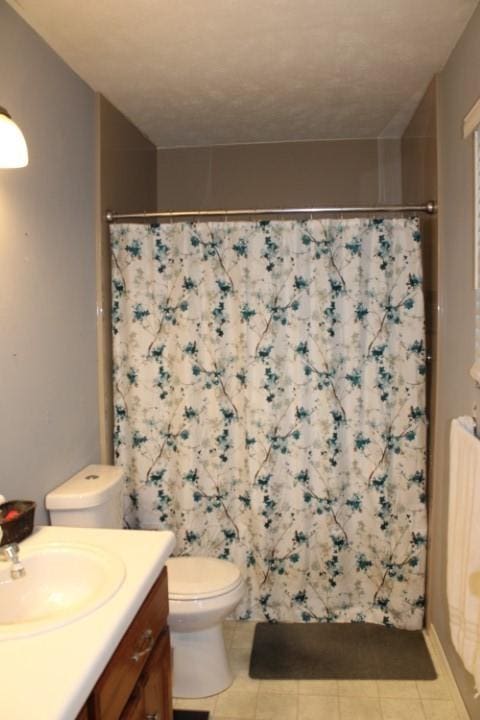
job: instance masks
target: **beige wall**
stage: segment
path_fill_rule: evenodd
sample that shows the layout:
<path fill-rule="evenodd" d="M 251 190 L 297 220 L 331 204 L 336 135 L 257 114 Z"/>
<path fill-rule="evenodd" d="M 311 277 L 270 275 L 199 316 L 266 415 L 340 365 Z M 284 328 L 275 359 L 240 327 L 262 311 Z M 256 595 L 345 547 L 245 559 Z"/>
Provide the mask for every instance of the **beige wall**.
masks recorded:
<path fill-rule="evenodd" d="M 97 323 L 99 374 L 99 407 L 101 454 L 102 462 L 112 463 L 112 387 L 111 316 L 110 312 L 111 300 L 109 237 L 108 226 L 104 219 L 106 211 L 130 212 L 156 208 L 156 148 L 132 123 L 101 95 L 96 95 L 97 183 L 97 223 L 96 227 L 97 245 L 97 302 L 99 310 Z"/>
<path fill-rule="evenodd" d="M 401 145 L 403 202 L 413 204 L 429 200 L 437 200 L 438 194 L 437 150 L 437 79 L 434 77 L 403 135 Z M 435 381 L 437 370 L 438 278 L 437 250 L 438 246 L 438 215 L 421 215 L 420 219 L 422 236 L 422 250 L 426 329 L 426 340 L 427 354 L 431 359 L 428 363 L 427 386 L 427 408 L 429 419 L 429 470 L 432 466 L 433 452 L 433 429 L 435 418 Z M 433 475 L 429 471 L 429 504 L 431 509 L 433 498 Z M 427 591 L 427 603 L 430 595 Z"/>
<path fill-rule="evenodd" d="M 466 673 L 450 642 L 445 583 L 448 510 L 448 439 L 450 422 L 455 416 L 472 414 L 473 385 L 468 373 L 474 357 L 473 228 L 473 154 L 472 139 L 462 140 L 462 128 L 464 116 L 480 96 L 480 8 L 478 8 L 439 78 L 438 126 L 439 162 L 439 300 L 438 365 L 434 454 L 434 504 L 431 522 L 434 541 L 431 548 L 430 569 L 430 618 L 437 630 L 472 719 L 480 720 L 480 700 L 473 701 L 473 684 L 471 676 Z"/>
<path fill-rule="evenodd" d="M 357 204 L 397 203 L 401 201 L 400 143 L 396 140 L 345 140 L 331 141 L 279 143 L 198 148 L 160 149 L 157 156 L 158 171 L 157 178 L 158 208 L 166 210 L 221 209 L 316 206 Z"/>
<path fill-rule="evenodd" d="M 401 149 L 402 165 L 402 189 L 403 201 L 408 204 L 437 199 L 438 194 L 437 161 L 437 77 L 430 84 L 402 137 Z M 424 215 L 420 217 L 422 229 L 422 243 L 424 270 L 424 286 L 426 302 L 427 340 L 429 350 L 433 350 L 436 339 L 438 294 L 437 281 L 437 231 L 438 219 L 436 215 Z"/>
<path fill-rule="evenodd" d="M 95 317 L 94 151 L 94 94 L 4 2 L 0 0 L 0 66 L 2 74 L 0 104 L 6 107 L 24 131 L 29 146 L 30 164 L 26 169 L 0 170 L 0 375 L 2 379 L 0 423 L 0 490 L 9 498 L 35 499 L 38 504 L 36 521 L 45 523 L 44 494 L 85 465 L 99 460 Z"/>

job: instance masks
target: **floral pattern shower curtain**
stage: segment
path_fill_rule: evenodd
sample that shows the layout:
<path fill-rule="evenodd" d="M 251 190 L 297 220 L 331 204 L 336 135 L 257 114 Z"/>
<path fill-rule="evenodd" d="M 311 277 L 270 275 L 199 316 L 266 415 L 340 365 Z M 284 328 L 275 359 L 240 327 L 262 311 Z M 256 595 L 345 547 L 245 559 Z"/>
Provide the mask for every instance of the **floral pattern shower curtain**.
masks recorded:
<path fill-rule="evenodd" d="M 156 225 L 126 224 L 112 226 L 115 461 L 126 468 L 128 479 L 126 521 L 130 527 L 173 529 L 177 539 L 176 554 L 207 555 L 235 561 L 247 582 L 249 592 L 237 611 L 240 618 L 292 621 L 380 622 L 403 628 L 420 628 L 423 620 L 426 529 L 425 494 L 425 357 L 419 233 L 416 219 L 342 220 L 189 223 Z"/>

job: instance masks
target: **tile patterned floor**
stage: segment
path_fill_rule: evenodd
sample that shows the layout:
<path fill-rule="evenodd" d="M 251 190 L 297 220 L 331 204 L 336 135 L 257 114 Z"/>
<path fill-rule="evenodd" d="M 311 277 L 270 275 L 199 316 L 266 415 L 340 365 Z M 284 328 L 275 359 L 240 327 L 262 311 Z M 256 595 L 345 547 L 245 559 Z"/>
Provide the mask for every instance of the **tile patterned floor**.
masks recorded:
<path fill-rule="evenodd" d="M 226 645 L 235 679 L 231 687 L 222 693 L 206 698 L 191 700 L 174 699 L 174 707 L 179 709 L 186 708 L 210 711 L 210 720 L 460 720 L 454 701 L 449 679 L 442 671 L 442 663 L 432 651 L 432 658 L 439 677 L 433 681 L 369 681 L 303 680 L 281 681 L 253 680 L 247 675 L 255 623 L 226 622 L 224 628 Z"/>

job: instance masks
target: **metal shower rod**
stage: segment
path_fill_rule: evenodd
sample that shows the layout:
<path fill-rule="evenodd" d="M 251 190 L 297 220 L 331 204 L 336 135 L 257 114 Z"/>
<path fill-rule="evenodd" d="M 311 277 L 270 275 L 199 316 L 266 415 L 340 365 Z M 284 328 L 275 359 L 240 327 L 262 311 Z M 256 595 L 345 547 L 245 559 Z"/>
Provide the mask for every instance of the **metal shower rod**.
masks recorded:
<path fill-rule="evenodd" d="M 285 215 L 301 214 L 305 215 L 322 214 L 333 214 L 372 213 L 387 212 L 385 213 L 405 212 L 433 214 L 437 213 L 437 204 L 432 200 L 422 205 L 395 205 L 344 207 L 320 207 L 286 208 L 211 210 L 169 211 L 162 211 L 131 213 L 119 213 L 107 211 L 104 217 L 108 223 L 122 220 L 147 219 L 152 218 L 167 219 L 215 217 L 248 216 Z"/>

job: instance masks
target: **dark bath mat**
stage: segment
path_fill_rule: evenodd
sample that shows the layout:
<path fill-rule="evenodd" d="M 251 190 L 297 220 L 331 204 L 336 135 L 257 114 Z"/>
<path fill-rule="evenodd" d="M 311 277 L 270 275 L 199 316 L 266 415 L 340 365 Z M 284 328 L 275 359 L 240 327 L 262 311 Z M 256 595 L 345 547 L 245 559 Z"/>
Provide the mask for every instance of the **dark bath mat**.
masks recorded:
<path fill-rule="evenodd" d="M 183 710 L 175 709 L 173 712 L 173 720 L 208 720 L 209 716 L 209 711 Z"/>
<path fill-rule="evenodd" d="M 421 631 L 400 630 L 370 623 L 272 623 L 258 623 L 256 626 L 249 670 L 250 677 L 258 679 L 327 679 L 434 680 L 437 676 Z"/>

